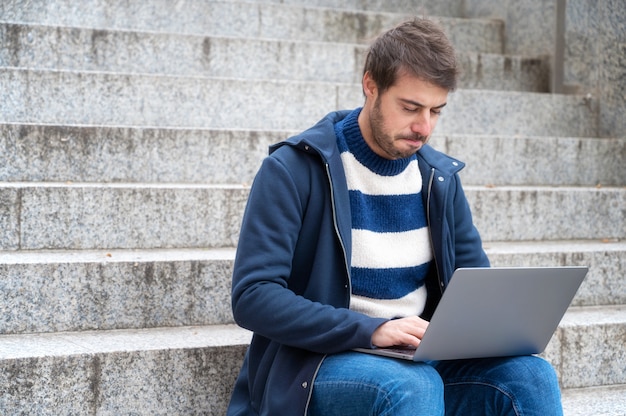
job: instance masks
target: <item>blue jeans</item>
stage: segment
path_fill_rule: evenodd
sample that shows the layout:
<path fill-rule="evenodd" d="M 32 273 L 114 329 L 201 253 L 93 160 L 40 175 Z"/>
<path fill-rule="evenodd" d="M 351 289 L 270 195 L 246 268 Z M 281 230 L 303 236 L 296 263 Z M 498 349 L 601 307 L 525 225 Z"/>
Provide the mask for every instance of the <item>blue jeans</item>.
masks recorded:
<path fill-rule="evenodd" d="M 530 356 L 418 363 L 355 352 L 346 352 L 326 357 L 315 379 L 308 416 L 359 416 L 363 415 L 394 416 L 475 415 L 558 416 L 562 415 L 560 392 L 556 375 L 551 365 L 540 357 Z"/>

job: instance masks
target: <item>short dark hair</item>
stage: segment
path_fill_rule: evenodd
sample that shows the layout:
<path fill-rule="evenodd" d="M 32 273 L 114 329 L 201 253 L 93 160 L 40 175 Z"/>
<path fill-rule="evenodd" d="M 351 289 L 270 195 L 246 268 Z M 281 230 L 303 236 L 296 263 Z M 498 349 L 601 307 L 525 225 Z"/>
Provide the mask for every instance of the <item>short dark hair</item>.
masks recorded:
<path fill-rule="evenodd" d="M 368 51 L 364 68 L 364 73 L 368 72 L 382 93 L 392 86 L 403 71 L 452 92 L 456 89 L 458 70 L 454 48 L 439 25 L 428 19 L 416 18 L 405 22 L 382 34 L 373 42 Z"/>

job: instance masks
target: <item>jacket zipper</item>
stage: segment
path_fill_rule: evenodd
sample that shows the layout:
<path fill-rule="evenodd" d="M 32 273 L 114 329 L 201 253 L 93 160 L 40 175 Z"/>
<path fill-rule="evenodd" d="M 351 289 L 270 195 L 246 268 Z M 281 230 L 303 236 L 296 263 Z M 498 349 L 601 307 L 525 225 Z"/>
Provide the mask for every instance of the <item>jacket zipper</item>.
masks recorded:
<path fill-rule="evenodd" d="M 435 172 L 435 168 L 431 168 L 431 173 L 428 185 L 426 215 L 428 224 L 430 241 L 433 255 L 433 259 L 435 264 L 439 290 L 441 291 L 441 294 L 443 294 L 443 284 L 441 280 L 440 269 L 439 271 L 438 262 L 436 256 L 436 252 L 432 237 L 431 212 L 430 207 L 432 188 L 434 182 Z"/>
<path fill-rule="evenodd" d="M 335 196 L 334 195 L 333 184 L 329 169 L 329 164 L 325 162 L 325 166 L 330 188 L 331 206 L 334 228 L 342 249 L 346 271 L 348 278 L 348 293 L 351 294 L 351 283 L 350 274 L 345 246 L 338 229 L 336 214 Z M 306 416 L 311 400 L 314 382 L 323 362 L 327 355 L 325 354 L 320 361 L 312 378 L 304 413 L 304 416 Z"/>
<path fill-rule="evenodd" d="M 309 389 L 309 391 L 306 403 L 303 416 L 307 416 L 309 406 L 311 401 L 313 389 L 314 382 L 319 371 L 324 360 L 327 356 L 327 354 L 325 354 L 320 361 L 316 369 L 312 378 L 311 385 Z"/>
<path fill-rule="evenodd" d="M 351 284 L 350 271 L 349 269 L 347 255 L 344 243 L 339 232 L 337 223 L 336 210 L 335 197 L 333 188 L 333 184 L 329 169 L 329 164 L 325 162 L 326 171 L 330 187 L 331 207 L 333 215 L 333 221 L 334 227 L 342 249 L 346 271 L 348 278 L 348 293 L 351 294 Z"/>

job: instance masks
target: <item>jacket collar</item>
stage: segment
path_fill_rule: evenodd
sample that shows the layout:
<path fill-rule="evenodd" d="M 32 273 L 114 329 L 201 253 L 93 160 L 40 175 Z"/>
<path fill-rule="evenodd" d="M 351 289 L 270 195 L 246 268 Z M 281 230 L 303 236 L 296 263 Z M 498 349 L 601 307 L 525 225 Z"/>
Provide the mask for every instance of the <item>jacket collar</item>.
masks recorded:
<path fill-rule="evenodd" d="M 424 162 L 430 168 L 436 169 L 439 173 L 449 177 L 454 175 L 465 167 L 465 163 L 436 150 L 430 145 L 426 144 L 418 151 L 417 156 L 420 162 Z"/>
<path fill-rule="evenodd" d="M 334 124 L 346 117 L 353 110 L 343 110 L 329 113 L 314 126 L 295 136 L 289 138 L 282 142 L 270 146 L 270 154 L 283 145 L 288 144 L 308 151 L 311 147 L 327 162 L 338 156 L 339 151 L 337 146 L 334 128 Z M 417 154 L 419 160 L 427 164 L 429 168 L 434 168 L 442 174 L 446 176 L 452 176 L 457 173 L 465 167 L 464 163 L 443 153 L 436 150 L 431 146 L 426 143 Z"/>

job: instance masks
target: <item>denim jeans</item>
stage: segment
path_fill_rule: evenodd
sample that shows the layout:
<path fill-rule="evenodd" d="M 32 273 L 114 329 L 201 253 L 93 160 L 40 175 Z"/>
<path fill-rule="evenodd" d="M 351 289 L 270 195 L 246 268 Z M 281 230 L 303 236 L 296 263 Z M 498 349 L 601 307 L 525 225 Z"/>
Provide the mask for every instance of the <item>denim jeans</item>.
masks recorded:
<path fill-rule="evenodd" d="M 360 415 L 399 416 L 474 415 L 561 416 L 562 412 L 559 387 L 556 375 L 551 365 L 539 357 L 530 356 L 418 363 L 355 352 L 346 352 L 326 357 L 314 382 L 308 416 L 355 416 Z"/>

